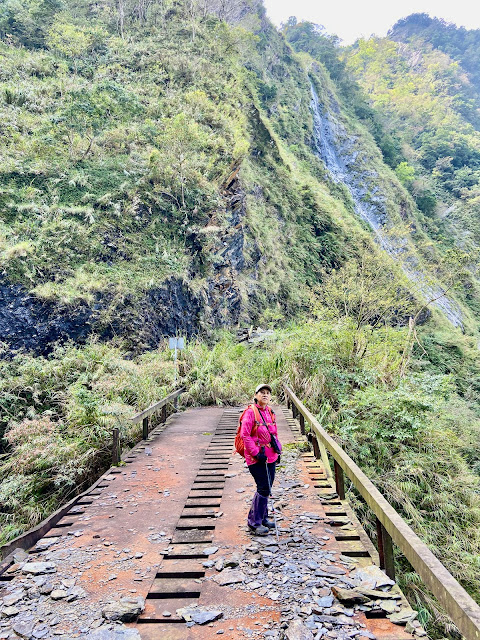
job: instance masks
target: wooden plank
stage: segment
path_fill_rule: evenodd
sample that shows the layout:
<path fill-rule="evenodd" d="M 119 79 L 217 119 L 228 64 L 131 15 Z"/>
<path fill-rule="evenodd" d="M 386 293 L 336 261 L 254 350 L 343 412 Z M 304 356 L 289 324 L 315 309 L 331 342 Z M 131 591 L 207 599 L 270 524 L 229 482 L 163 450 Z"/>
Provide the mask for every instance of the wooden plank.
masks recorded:
<path fill-rule="evenodd" d="M 185 529 L 198 529 L 213 530 L 215 527 L 216 519 L 213 517 L 192 518 L 180 518 L 176 526 L 176 530 Z"/>
<path fill-rule="evenodd" d="M 189 544 L 200 543 L 206 545 L 211 544 L 213 540 L 213 530 L 188 529 L 186 530 L 176 530 L 173 536 L 171 543 L 174 544 Z"/>
<path fill-rule="evenodd" d="M 214 509 L 210 507 L 199 507 L 195 508 L 188 508 L 184 509 L 182 513 L 181 518 L 188 517 L 215 517 L 215 513 L 218 513 L 219 509 Z"/>
<path fill-rule="evenodd" d="M 171 578 L 157 577 L 154 581 L 150 589 L 148 597 L 151 598 L 168 598 L 199 597 L 200 594 L 201 582 L 195 582 L 194 579 L 186 579 L 182 577 L 178 578 Z"/>

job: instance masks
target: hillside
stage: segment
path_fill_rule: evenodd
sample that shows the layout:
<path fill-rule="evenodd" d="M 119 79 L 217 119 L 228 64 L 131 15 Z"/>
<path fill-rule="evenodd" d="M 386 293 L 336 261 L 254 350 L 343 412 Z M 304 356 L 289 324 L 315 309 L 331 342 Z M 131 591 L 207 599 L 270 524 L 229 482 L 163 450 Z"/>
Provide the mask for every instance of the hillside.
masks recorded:
<path fill-rule="evenodd" d="M 423 226 L 437 245 L 465 253 L 465 263 L 473 277 L 478 278 L 478 250 L 480 239 L 478 192 L 480 175 L 480 103 L 478 79 L 472 70 L 477 32 L 470 32 L 421 15 L 414 15 L 394 25 L 388 38 L 357 42 L 345 55 L 345 63 L 369 98 L 385 129 L 401 141 L 404 160 L 396 166 L 396 172 L 410 192 L 424 215 Z M 477 294 L 468 293 L 465 298 L 478 316 Z M 476 279 L 470 285 L 474 292 L 479 290 Z M 461 42 L 464 46 L 461 50 L 453 44 Z"/>
<path fill-rule="evenodd" d="M 341 226 L 332 219 L 341 207 L 323 193 L 315 193 L 287 156 L 285 147 L 294 139 L 311 166 L 317 164 L 307 147 L 311 126 L 307 76 L 270 25 L 255 13 L 257 37 L 240 27 L 229 28 L 211 15 L 195 15 L 186 22 L 181 2 L 173 4 L 142 24 L 132 18 L 124 24 L 131 34 L 123 40 L 106 18 L 111 14 L 54 14 L 42 48 L 18 35 L 29 47 L 2 44 L 3 139 L 2 174 L 2 292 L 4 301 L 25 311 L 3 319 L 5 342 L 46 352 L 61 335 L 83 340 L 90 331 L 109 339 L 114 335 L 128 335 L 134 349 L 157 345 L 159 336 L 180 331 L 191 334 L 206 326 L 216 327 L 259 318 L 265 306 L 287 315 L 305 303 L 307 287 L 318 279 L 319 268 L 335 266 L 343 257 Z M 46 325 L 37 333 L 24 327 L 33 314 Z M 272 70 L 262 65 L 262 56 L 280 58 Z M 278 112 L 267 119 L 266 110 L 274 98 Z M 281 148 L 274 126 L 284 139 Z"/>
<path fill-rule="evenodd" d="M 68 497 L 80 491 L 108 465 L 111 430 L 118 425 L 125 448 L 138 436 L 127 418 L 171 390 L 175 373 L 165 337 L 179 332 L 189 338 L 179 366 L 187 405 L 245 403 L 259 379 L 271 381 L 278 395 L 286 379 L 474 597 L 478 598 L 480 461 L 480 364 L 478 348 L 480 297 L 476 275 L 476 188 L 478 132 L 474 120 L 475 105 L 461 106 L 477 96 L 456 62 L 429 46 L 412 61 L 412 44 L 373 39 L 341 52 L 335 39 L 311 25 L 294 21 L 280 34 L 267 19 L 261 2 L 172 0 L 154 3 L 70 0 L 64 3 L 5 0 L 0 13 L 0 347 L 0 427 L 3 457 L 0 469 L 0 518 L 3 542 L 36 523 Z M 405 589 L 433 630 L 436 607 L 400 558 Z M 235 329 L 253 324 L 274 329 L 273 338 L 259 345 L 236 344 Z M 474 180 L 468 192 L 451 190 L 439 168 L 452 147 L 452 180 Z"/>

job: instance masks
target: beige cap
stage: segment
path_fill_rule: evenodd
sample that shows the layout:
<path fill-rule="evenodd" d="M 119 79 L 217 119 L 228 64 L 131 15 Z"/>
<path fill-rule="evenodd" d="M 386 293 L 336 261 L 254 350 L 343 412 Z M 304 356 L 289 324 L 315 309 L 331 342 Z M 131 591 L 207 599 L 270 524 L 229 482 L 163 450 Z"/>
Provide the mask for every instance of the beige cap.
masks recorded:
<path fill-rule="evenodd" d="M 268 389 L 272 394 L 272 387 L 268 384 L 259 384 L 255 390 L 255 396 L 261 389 L 265 388 Z"/>

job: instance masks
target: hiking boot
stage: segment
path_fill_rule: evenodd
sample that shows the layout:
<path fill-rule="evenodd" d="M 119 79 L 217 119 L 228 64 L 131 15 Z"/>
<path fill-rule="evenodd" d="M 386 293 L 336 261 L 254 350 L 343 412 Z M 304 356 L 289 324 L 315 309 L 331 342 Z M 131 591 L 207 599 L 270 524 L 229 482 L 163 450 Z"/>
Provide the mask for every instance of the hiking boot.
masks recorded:
<path fill-rule="evenodd" d="M 269 529 L 274 529 L 275 527 L 275 522 L 266 519 L 262 521 L 262 525 L 268 528 Z"/>
<path fill-rule="evenodd" d="M 256 535 L 263 536 L 269 534 L 269 528 L 263 525 L 261 525 L 257 527 L 255 527 L 248 525 L 250 530 Z"/>

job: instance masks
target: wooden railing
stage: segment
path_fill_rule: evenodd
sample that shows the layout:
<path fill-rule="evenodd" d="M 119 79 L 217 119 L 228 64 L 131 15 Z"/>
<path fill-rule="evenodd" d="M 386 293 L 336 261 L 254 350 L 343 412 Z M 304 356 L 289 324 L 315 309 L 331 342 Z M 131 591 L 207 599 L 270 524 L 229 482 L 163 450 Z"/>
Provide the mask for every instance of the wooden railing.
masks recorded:
<path fill-rule="evenodd" d="M 301 430 L 305 435 L 305 423 L 310 426 L 315 457 L 321 458 L 332 487 L 336 489 L 340 499 L 345 499 L 344 474 L 348 477 L 356 489 L 376 516 L 380 559 L 381 565 L 389 576 L 394 578 L 394 566 L 393 543 L 398 547 L 431 592 L 438 600 L 459 630 L 469 640 L 480 640 L 480 608 L 477 604 L 387 501 L 368 478 L 355 463 L 325 430 L 311 413 L 288 386 L 284 385 L 285 398 L 295 417 L 299 418 Z M 333 458 L 335 478 L 331 470 L 328 454 Z"/>
<path fill-rule="evenodd" d="M 146 409 L 129 419 L 134 424 L 142 423 L 142 439 L 146 440 L 148 436 L 152 417 L 160 411 L 160 423 L 164 423 L 167 418 L 167 405 L 173 404 L 176 408 L 178 397 L 187 390 L 183 387 L 171 393 L 161 400 L 155 403 Z M 121 459 L 120 438 L 120 433 L 118 428 L 114 428 L 113 433 L 112 458 L 112 465 L 118 465 Z"/>
<path fill-rule="evenodd" d="M 22 534 L 9 543 L 0 547 L 0 576 L 13 563 L 13 552 L 17 549 L 27 549 L 31 547 L 62 519 L 80 499 L 88 495 L 95 487 L 103 482 L 105 477 L 112 473 L 110 468 L 91 486 L 85 491 L 75 497 L 32 529 Z M 136 415 L 129 419 L 135 424 L 142 422 L 143 426 L 142 435 L 145 441 L 148 437 L 151 417 L 161 410 L 160 422 L 165 422 L 167 418 L 167 405 L 176 403 L 179 396 L 184 392 L 186 388 L 180 388 Z M 119 429 L 114 429 L 113 438 L 112 464 L 116 466 L 120 461 L 120 444 Z"/>

